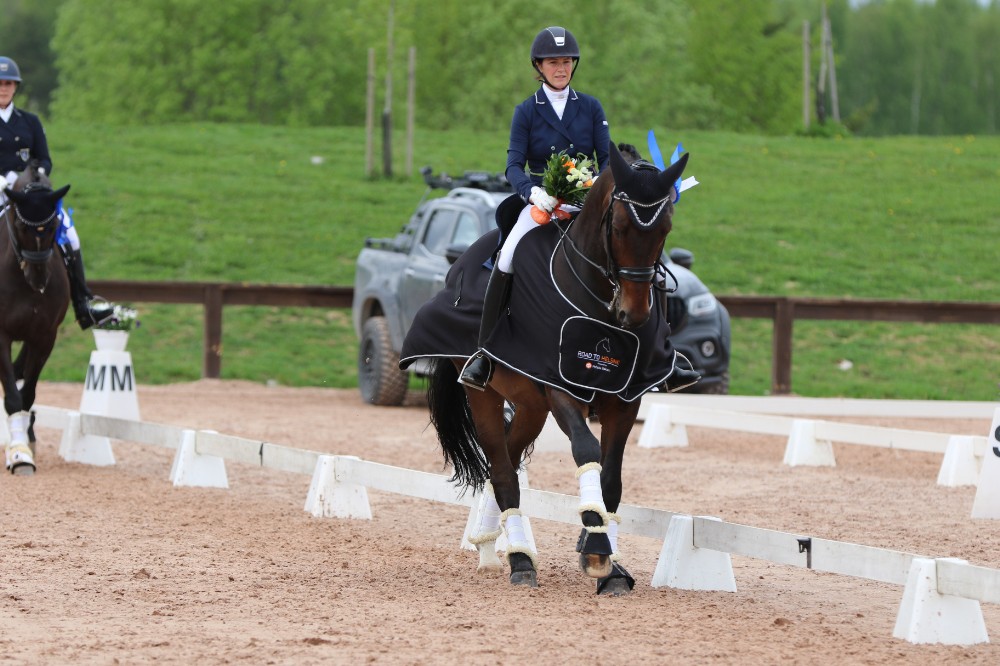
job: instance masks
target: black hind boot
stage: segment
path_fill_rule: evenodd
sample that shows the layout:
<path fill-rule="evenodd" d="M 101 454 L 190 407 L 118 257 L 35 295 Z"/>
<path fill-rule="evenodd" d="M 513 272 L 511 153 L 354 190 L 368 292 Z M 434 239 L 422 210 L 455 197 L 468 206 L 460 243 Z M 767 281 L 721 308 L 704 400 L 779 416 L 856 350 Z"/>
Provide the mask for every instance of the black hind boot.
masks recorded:
<path fill-rule="evenodd" d="M 63 256 L 69 278 L 71 299 L 76 319 L 83 331 L 94 325 L 99 325 L 110 319 L 114 313 L 113 307 L 109 304 L 96 307 L 91 304 L 92 294 L 86 284 L 84 269 L 81 251 L 63 248 Z"/>
<path fill-rule="evenodd" d="M 514 274 L 502 272 L 495 263 L 488 285 L 484 299 L 484 305 L 479 336 L 479 342 L 480 350 L 470 358 L 466 364 L 458 381 L 464 385 L 477 390 L 484 390 L 492 377 L 494 367 L 492 360 L 482 352 L 482 348 L 491 335 L 509 299 Z"/>

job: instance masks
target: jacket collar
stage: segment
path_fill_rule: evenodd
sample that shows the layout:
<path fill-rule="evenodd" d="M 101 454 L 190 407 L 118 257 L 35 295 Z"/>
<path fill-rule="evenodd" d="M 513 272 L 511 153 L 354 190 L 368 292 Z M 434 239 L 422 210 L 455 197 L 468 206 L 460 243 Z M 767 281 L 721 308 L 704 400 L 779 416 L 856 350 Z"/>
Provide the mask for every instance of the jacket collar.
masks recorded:
<path fill-rule="evenodd" d="M 579 97 L 576 91 L 570 86 L 567 102 L 561 120 L 553 109 L 541 85 L 534 95 L 535 106 L 541 117 L 554 129 L 568 140 L 574 141 L 567 128 L 579 110 Z"/>

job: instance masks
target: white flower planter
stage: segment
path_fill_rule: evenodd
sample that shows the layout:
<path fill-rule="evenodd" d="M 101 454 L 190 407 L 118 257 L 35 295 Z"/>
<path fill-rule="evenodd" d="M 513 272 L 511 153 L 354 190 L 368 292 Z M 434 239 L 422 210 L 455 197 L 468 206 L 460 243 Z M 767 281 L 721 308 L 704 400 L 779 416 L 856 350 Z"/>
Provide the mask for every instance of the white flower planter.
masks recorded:
<path fill-rule="evenodd" d="M 129 332 L 122 330 L 107 330 L 94 328 L 93 331 L 96 347 L 98 351 L 125 351 L 128 342 Z"/>

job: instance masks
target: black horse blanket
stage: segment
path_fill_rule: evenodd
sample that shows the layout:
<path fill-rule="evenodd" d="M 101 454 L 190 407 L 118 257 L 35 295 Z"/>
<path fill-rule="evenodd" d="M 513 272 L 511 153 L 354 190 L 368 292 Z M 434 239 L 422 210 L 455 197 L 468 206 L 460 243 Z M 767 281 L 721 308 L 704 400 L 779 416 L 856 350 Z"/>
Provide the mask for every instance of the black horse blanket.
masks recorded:
<path fill-rule="evenodd" d="M 599 392 L 616 394 L 629 403 L 663 382 L 674 370 L 675 354 L 669 339 L 670 328 L 666 318 L 666 298 L 655 290 L 651 317 L 642 327 L 627 331 L 586 316 L 560 290 L 551 276 L 551 265 L 560 235 L 556 222 L 534 228 L 519 242 L 514 260 L 515 275 L 508 309 L 483 349 L 494 360 L 541 383 L 556 387 L 587 403 Z M 499 232 L 495 230 L 482 236 L 456 261 L 447 274 L 444 288 L 418 311 L 401 350 L 400 367 L 404 369 L 420 357 L 439 357 L 465 359 L 476 352 L 483 301 L 490 273 L 491 258 L 498 248 Z"/>

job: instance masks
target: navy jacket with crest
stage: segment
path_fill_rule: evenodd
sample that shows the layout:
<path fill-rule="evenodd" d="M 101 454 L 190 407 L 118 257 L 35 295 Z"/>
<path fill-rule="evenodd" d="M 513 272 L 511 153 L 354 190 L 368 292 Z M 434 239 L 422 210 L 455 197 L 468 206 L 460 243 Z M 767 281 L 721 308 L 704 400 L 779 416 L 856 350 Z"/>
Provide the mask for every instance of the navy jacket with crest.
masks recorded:
<path fill-rule="evenodd" d="M 603 108 L 597 99 L 570 88 L 562 119 L 557 116 L 543 89 L 539 87 L 535 93 L 515 108 L 511 128 L 506 170 L 506 177 L 526 203 L 534 186 L 541 185 L 543 171 L 550 156 L 564 150 L 572 157 L 581 153 L 594 159 L 599 171 L 603 171 L 608 165 L 610 132 Z M 531 172 L 539 175 L 527 175 L 525 165 Z"/>
<path fill-rule="evenodd" d="M 15 107 L 8 123 L 0 119 L 0 177 L 10 171 L 20 172 L 24 170 L 31 159 L 39 159 L 39 165 L 45 168 L 46 172 L 51 174 L 52 164 L 44 130 L 38 116 Z"/>

